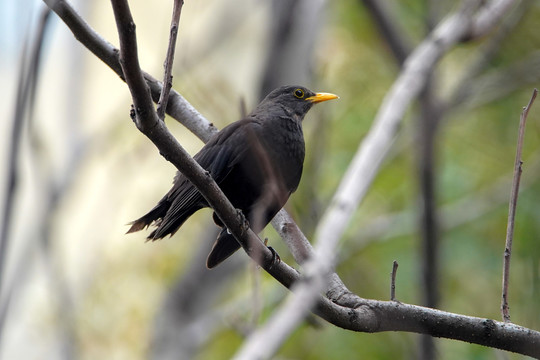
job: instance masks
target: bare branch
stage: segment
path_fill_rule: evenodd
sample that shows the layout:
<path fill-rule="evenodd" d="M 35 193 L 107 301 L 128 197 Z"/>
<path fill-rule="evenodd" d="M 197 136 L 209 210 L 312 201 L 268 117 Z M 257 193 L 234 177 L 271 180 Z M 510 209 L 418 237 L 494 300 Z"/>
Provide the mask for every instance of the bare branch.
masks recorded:
<path fill-rule="evenodd" d="M 159 123 L 147 85 L 139 65 L 136 35 L 135 30 L 135 24 L 132 18 L 127 0 L 111 0 L 112 4 L 118 31 L 120 43 L 120 56 L 119 58 L 125 79 L 132 96 L 135 116 L 134 120 L 138 128 L 143 132 L 148 132 Z"/>
<path fill-rule="evenodd" d="M 516 209 L 523 163 L 521 159 L 525 128 L 527 117 L 530 109 L 539 91 L 535 88 L 528 104 L 523 110 L 520 117 L 519 130 L 513 177 L 509 205 L 508 219 L 503 264 L 502 293 L 501 311 L 504 322 L 510 322 L 510 318 L 508 300 L 508 293 L 510 266 L 515 220 L 515 215 Z"/>
<path fill-rule="evenodd" d="M 396 281 L 396 277 L 398 266 L 397 260 L 396 262 L 394 259 L 391 275 L 391 283 L 390 300 L 392 301 L 396 301 L 395 293 L 396 285 L 395 287 Z"/>
<path fill-rule="evenodd" d="M 454 314 L 439 310 L 401 303 L 396 301 L 379 301 L 357 298 L 358 302 L 349 308 L 332 306 L 330 300 L 323 298 L 315 310 L 316 313 L 326 319 L 333 318 L 337 320 L 334 324 L 343 328 L 355 331 L 368 332 L 393 331 L 405 331 L 426 334 L 446 339 L 451 333 L 451 338 L 515 352 L 536 358 L 540 358 L 540 332 L 528 329 L 514 324 L 501 322 L 488 319 Z M 329 309 L 333 313 L 328 313 Z"/>
<path fill-rule="evenodd" d="M 173 13 L 171 23 L 169 42 L 166 58 L 164 65 L 165 70 L 164 75 L 163 84 L 165 84 L 158 101 L 157 113 L 158 117 L 163 120 L 165 115 L 165 110 L 167 106 L 169 96 L 172 85 L 172 67 L 173 63 L 180 16 L 184 1 L 182 0 L 175 0 L 174 2 Z"/>
<path fill-rule="evenodd" d="M 440 283 L 439 278 L 439 257 L 440 249 L 439 221 L 437 217 L 437 200 L 435 163 L 436 159 L 436 137 L 439 124 L 445 113 L 439 107 L 440 102 L 435 90 L 436 75 L 432 73 L 426 82 L 419 96 L 420 110 L 418 121 L 418 131 L 416 140 L 418 152 L 418 160 L 419 214 L 419 227 L 421 237 L 420 252 L 421 291 L 422 305 L 432 308 L 437 308 L 439 304 Z M 420 360 L 429 360 L 436 358 L 436 343 L 434 338 L 425 335 L 420 338 L 419 355 Z"/>

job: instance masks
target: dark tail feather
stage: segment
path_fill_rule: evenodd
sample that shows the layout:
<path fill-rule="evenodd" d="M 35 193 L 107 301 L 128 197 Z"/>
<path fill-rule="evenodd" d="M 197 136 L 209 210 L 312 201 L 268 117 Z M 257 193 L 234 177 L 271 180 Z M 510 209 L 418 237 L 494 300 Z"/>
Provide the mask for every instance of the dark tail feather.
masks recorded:
<path fill-rule="evenodd" d="M 171 204 L 170 202 L 163 198 L 155 207 L 146 214 L 140 218 L 130 223 L 131 227 L 126 234 L 136 232 L 141 230 L 149 226 L 153 222 L 164 217 L 166 214 Z"/>
<path fill-rule="evenodd" d="M 209 269 L 213 268 L 219 264 L 230 256 L 240 248 L 240 245 L 237 241 L 232 234 L 228 233 L 227 229 L 223 228 L 217 238 L 209 255 L 207 259 L 207 264 L 206 264 Z"/>

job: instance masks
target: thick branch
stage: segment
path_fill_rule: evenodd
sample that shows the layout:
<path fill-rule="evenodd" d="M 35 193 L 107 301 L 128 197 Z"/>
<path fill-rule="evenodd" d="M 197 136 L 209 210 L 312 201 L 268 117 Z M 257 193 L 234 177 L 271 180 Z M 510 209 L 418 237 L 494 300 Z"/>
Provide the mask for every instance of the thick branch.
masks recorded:
<path fill-rule="evenodd" d="M 358 298 L 358 302 L 353 309 L 326 305 L 331 301 L 326 299 L 322 300 L 316 312 L 325 319 L 334 318 L 339 321 L 333 323 L 343 328 L 355 331 L 368 332 L 393 331 L 404 331 L 425 334 L 443 338 L 450 338 L 515 352 L 536 358 L 540 358 L 540 333 L 517 325 L 482 318 L 459 315 L 438 310 L 400 303 L 395 301 L 377 301 Z"/>

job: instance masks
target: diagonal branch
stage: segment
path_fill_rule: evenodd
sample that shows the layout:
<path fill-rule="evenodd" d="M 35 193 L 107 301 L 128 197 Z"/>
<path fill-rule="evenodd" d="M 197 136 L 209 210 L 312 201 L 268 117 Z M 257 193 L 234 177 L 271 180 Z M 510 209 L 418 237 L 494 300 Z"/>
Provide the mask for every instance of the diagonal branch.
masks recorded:
<path fill-rule="evenodd" d="M 361 143 L 332 200 L 321 220 L 315 232 L 315 238 L 334 243 L 341 237 L 353 213 L 365 195 L 395 138 L 406 110 L 411 102 L 421 91 L 439 59 L 454 45 L 463 39 L 472 39 L 472 35 L 478 36 L 485 33 L 491 29 L 480 25 L 492 26 L 496 23 L 487 21 L 484 16 L 486 9 L 480 8 L 477 17 L 473 17 L 473 7 L 469 4 L 459 11 L 440 23 L 430 36 L 425 39 L 414 51 L 405 62 L 401 73 L 385 97 L 369 132 Z M 511 0 L 505 1 L 494 1 L 498 4 L 504 3 L 507 8 L 512 4 Z M 495 15 L 502 16 L 501 7 L 496 7 Z M 486 5 L 487 10 L 493 8 L 491 4 Z M 468 29 L 475 29 L 472 34 Z"/>

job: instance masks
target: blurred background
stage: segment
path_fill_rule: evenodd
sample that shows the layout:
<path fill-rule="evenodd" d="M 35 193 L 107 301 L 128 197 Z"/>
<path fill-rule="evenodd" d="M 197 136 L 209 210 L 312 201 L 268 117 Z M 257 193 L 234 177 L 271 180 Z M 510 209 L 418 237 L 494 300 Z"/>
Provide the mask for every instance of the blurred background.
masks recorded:
<path fill-rule="evenodd" d="M 0 152 L 2 231 L 0 258 L 0 358 L 8 359 L 228 359 L 235 353 L 249 332 L 266 319 L 288 292 L 239 252 L 214 271 L 204 269 L 205 258 L 216 234 L 209 209 L 198 212 L 171 238 L 146 244 L 144 232 L 126 235 L 126 224 L 149 210 L 171 186 L 175 170 L 138 131 L 129 118 L 130 98 L 128 88 L 109 68 L 81 45 L 55 14 L 44 15 L 44 3 L 34 0 L 0 2 L 1 145 Z M 456 313 L 499 319 L 502 263 L 510 189 L 520 113 L 540 79 L 539 2 L 526 0 L 517 2 L 493 33 L 483 39 L 459 45 L 442 58 L 425 90 L 409 110 L 390 153 L 339 245 L 337 272 L 351 291 L 363 297 L 388 300 L 392 260 L 398 260 L 397 297 L 402 302 L 432 306 Z M 443 17 L 458 8 L 459 1 L 352 1 L 252 0 L 224 1 L 186 1 L 182 11 L 172 86 L 219 129 L 240 118 L 243 102 L 250 111 L 266 93 L 281 84 L 293 83 L 340 95 L 340 100 L 315 107 L 303 121 L 308 153 L 302 183 L 286 207 L 309 238 L 398 73 L 405 57 Z M 346 331 L 313 317 L 294 332 L 277 354 L 275 359 L 519 359 L 524 357 L 457 341 L 424 339 L 412 333 L 363 334 Z M 540 104 L 534 105 L 529 116 L 523 153 L 524 169 L 518 206 L 509 298 L 513 322 L 534 329 L 540 329 Z M 155 77 L 162 79 L 172 2 L 131 2 L 137 29 L 141 67 Z M 116 47 L 118 39 L 110 2 L 69 1 L 90 25 Z M 166 122 L 183 146 L 194 155 L 203 143 L 170 117 Z M 295 263 L 271 226 L 263 234 L 285 262 Z M 36 67 L 31 64 L 36 42 L 42 45 Z M 390 20 L 391 36 L 382 31 L 385 18 Z"/>

